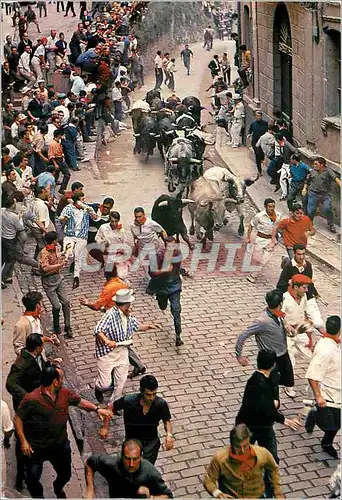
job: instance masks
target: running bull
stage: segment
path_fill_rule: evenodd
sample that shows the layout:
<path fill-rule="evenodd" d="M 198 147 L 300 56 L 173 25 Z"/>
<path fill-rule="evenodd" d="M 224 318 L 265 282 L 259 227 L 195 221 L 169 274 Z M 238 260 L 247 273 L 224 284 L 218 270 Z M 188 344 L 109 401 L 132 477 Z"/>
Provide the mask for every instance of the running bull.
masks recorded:
<path fill-rule="evenodd" d="M 174 139 L 167 153 L 165 163 L 165 176 L 168 183 L 168 188 L 169 192 L 175 192 L 177 189 L 177 196 L 182 196 L 182 194 L 190 185 L 190 184 L 201 176 L 203 171 L 203 156 L 206 145 L 215 145 L 215 139 L 213 135 L 199 130 L 195 130 L 185 138 L 178 138 Z"/>
<path fill-rule="evenodd" d="M 151 216 L 152 219 L 160 224 L 165 230 L 168 236 L 175 236 L 178 243 L 180 235 L 186 243 L 190 249 L 193 249 L 193 245 L 191 244 L 183 218 L 182 213 L 183 207 L 195 201 L 188 199 L 175 198 L 164 194 L 156 199 L 153 206 Z"/>
<path fill-rule="evenodd" d="M 203 176 L 191 184 L 189 195 L 189 198 L 195 202 L 188 206 L 191 217 L 190 235 L 196 234 L 197 239 L 202 241 L 204 247 L 207 238 L 212 241 L 214 240 L 213 231 L 219 231 L 226 222 L 225 215 L 225 205 L 223 196 L 218 182 L 205 179 Z M 202 227 L 205 231 L 203 236 L 201 229 Z"/>
<path fill-rule="evenodd" d="M 206 170 L 203 177 L 208 180 L 215 181 L 219 184 L 221 192 L 224 197 L 226 210 L 231 213 L 236 210 L 239 216 L 240 221 L 238 229 L 238 235 L 243 236 L 245 231 L 244 224 L 244 219 L 245 215 L 244 210 L 244 203 L 246 195 L 246 188 L 252 185 L 257 179 L 253 180 L 248 178 L 246 179 L 241 179 L 233 175 L 225 168 L 215 166 Z"/>

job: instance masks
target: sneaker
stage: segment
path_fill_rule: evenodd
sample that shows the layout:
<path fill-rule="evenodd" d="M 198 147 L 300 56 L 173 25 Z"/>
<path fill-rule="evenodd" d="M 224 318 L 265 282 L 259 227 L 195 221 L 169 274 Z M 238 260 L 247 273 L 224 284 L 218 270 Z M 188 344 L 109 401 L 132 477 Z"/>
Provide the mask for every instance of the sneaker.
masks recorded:
<path fill-rule="evenodd" d="M 83 162 L 87 162 L 90 161 L 90 158 L 86 157 L 80 160 L 83 164 Z"/>
<path fill-rule="evenodd" d="M 256 278 L 251 274 L 250 275 L 246 277 L 247 281 L 249 281 L 249 282 L 254 284 L 256 282 Z"/>
<path fill-rule="evenodd" d="M 334 445 L 325 445 L 321 444 L 323 451 L 330 455 L 332 457 L 336 459 L 338 458 L 338 454 L 336 449 L 332 446 Z"/>
<path fill-rule="evenodd" d="M 237 148 L 240 146 L 236 145 L 232 144 L 234 145 L 231 145 L 231 148 Z"/>
<path fill-rule="evenodd" d="M 178 347 L 184 344 L 184 342 L 181 337 L 180 335 L 178 336 L 176 336 L 176 340 L 175 345 Z"/>
<path fill-rule="evenodd" d="M 71 328 L 65 328 L 65 338 L 71 339 L 72 337 L 73 339 L 73 333 Z"/>
<path fill-rule="evenodd" d="M 295 392 L 294 388 L 290 387 L 284 387 L 284 390 L 288 397 L 289 396 L 291 398 L 295 398 L 296 396 L 296 390 Z"/>
<path fill-rule="evenodd" d="M 72 289 L 75 289 L 79 287 L 80 281 L 79 283 L 79 279 L 78 277 L 74 277 Z"/>

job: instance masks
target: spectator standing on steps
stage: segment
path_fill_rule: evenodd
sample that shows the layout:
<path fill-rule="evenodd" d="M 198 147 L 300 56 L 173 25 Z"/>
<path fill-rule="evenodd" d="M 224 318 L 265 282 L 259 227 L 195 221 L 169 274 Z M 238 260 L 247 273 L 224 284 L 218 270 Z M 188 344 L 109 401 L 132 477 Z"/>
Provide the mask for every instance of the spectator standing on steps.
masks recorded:
<path fill-rule="evenodd" d="M 186 44 L 180 54 L 180 56 L 187 71 L 187 75 L 190 75 L 190 64 L 191 56 L 193 59 L 193 53 L 190 48 L 189 50 L 189 46 L 190 45 Z"/>
<path fill-rule="evenodd" d="M 43 486 L 40 481 L 44 462 L 49 461 L 52 465 L 57 474 L 56 478 L 53 483 L 53 488 L 57 498 L 66 498 L 64 487 L 70 480 L 72 472 L 71 448 L 67 433 L 67 425 L 69 414 L 69 406 L 75 406 L 88 412 L 95 412 L 101 418 L 106 416 L 111 417 L 110 410 L 101 408 L 78 395 L 63 386 L 63 371 L 55 366 L 48 366 L 42 370 L 41 386 L 25 396 L 21 402 L 14 418 L 14 425 L 21 444 L 21 450 L 26 459 L 26 482 L 28 490 L 33 498 L 44 498 Z"/>
<path fill-rule="evenodd" d="M 240 144 L 241 140 L 241 133 L 244 125 L 245 119 L 245 109 L 244 104 L 242 100 L 242 96 L 239 94 L 233 94 L 233 99 L 235 104 L 233 114 L 233 121 L 231 129 L 232 144 L 231 147 L 234 148 L 238 148 Z"/>
<path fill-rule="evenodd" d="M 327 219 L 329 229 L 332 233 L 336 233 L 336 229 L 334 225 L 334 221 L 332 209 L 332 192 L 331 192 L 333 181 L 340 187 L 341 185 L 341 181 L 333 171 L 326 166 L 326 160 L 322 157 L 317 157 L 314 162 L 314 167 L 310 172 L 304 184 L 302 195 L 304 196 L 308 195 L 307 206 L 307 214 L 313 222 L 319 203 L 323 203 L 323 210 L 324 214 Z"/>
<path fill-rule="evenodd" d="M 47 12 L 46 1 L 38 1 L 37 4 L 37 6 L 39 10 L 39 16 L 41 19 L 42 15 L 42 11 L 44 10 L 44 17 L 47 17 Z"/>
<path fill-rule="evenodd" d="M 334 458 L 338 458 L 337 450 L 333 447 L 333 441 L 341 426 L 341 368 L 340 335 L 341 321 L 339 316 L 330 316 L 326 322 L 326 332 L 316 345 L 306 376 L 313 391 L 316 403 L 316 407 L 309 412 L 305 423 L 305 427 L 308 433 L 312 433 L 315 425 L 316 424 L 324 433 L 321 445 L 324 451 Z"/>
<path fill-rule="evenodd" d="M 137 439 L 142 444 L 143 450 L 144 458 L 154 465 L 157 459 L 159 450 L 161 443 L 158 434 L 158 426 L 161 421 L 163 422 L 166 434 L 165 439 L 165 446 L 166 450 L 171 450 L 174 445 L 174 439 L 172 429 L 171 415 L 168 404 L 164 399 L 157 395 L 158 383 L 157 379 L 152 375 L 144 375 L 140 381 L 140 392 L 135 394 L 128 394 L 113 403 L 113 413 L 123 410 L 124 414 L 125 435 L 125 439 Z M 109 428 L 109 419 L 106 418 L 100 432 L 100 437 L 105 438 L 108 436 Z"/>
<path fill-rule="evenodd" d="M 251 433 L 245 424 L 239 424 L 230 431 L 230 446 L 224 448 L 216 452 L 214 456 L 206 470 L 206 474 L 203 483 L 205 488 L 212 497 L 219 498 L 264 498 L 265 488 L 264 475 L 266 471 L 269 474 L 271 483 L 273 487 L 275 498 L 282 498 L 279 481 L 279 474 L 278 467 L 271 453 L 263 447 L 250 444 Z"/>
<path fill-rule="evenodd" d="M 110 498 L 173 498 L 172 492 L 166 485 L 159 471 L 147 460 L 142 455 L 143 449 L 140 442 L 136 440 L 130 439 L 123 442 L 121 456 L 117 455 L 93 455 L 88 458 L 85 464 L 86 491 L 85 498 L 96 498 L 95 493 L 94 477 L 95 472 L 99 472 L 106 480 L 108 484 Z"/>
<path fill-rule="evenodd" d="M 160 89 L 161 85 L 163 82 L 163 68 L 162 70 L 163 65 L 162 52 L 158 50 L 154 59 L 155 76 L 156 80 L 154 89 L 156 90 Z"/>
<path fill-rule="evenodd" d="M 262 111 L 258 110 L 255 113 L 255 119 L 250 125 L 248 135 L 251 139 L 251 145 L 255 154 L 255 159 L 257 167 L 258 174 L 262 174 L 262 163 L 264 159 L 264 152 L 260 146 L 257 147 L 257 144 L 261 136 L 267 133 L 268 127 L 268 122 L 262 118 Z"/>
<path fill-rule="evenodd" d="M 240 45 L 240 49 L 242 57 L 242 63 L 239 69 L 238 68 L 238 73 L 243 83 L 245 89 L 249 84 L 248 77 L 248 72 L 250 71 L 251 61 L 251 53 L 249 49 L 248 50 L 246 45 Z"/>
<path fill-rule="evenodd" d="M 66 264 L 66 257 L 57 250 L 57 234 L 54 230 L 45 234 L 45 239 L 46 245 L 40 253 L 39 260 L 40 269 L 42 277 L 42 285 L 52 306 L 53 326 L 53 330 L 56 335 L 61 333 L 60 323 L 59 319 L 61 306 L 63 311 L 65 332 L 66 332 L 65 338 L 72 338 L 73 334 L 71 329 L 70 316 L 70 304 L 68 299 L 63 276 L 60 271 Z"/>

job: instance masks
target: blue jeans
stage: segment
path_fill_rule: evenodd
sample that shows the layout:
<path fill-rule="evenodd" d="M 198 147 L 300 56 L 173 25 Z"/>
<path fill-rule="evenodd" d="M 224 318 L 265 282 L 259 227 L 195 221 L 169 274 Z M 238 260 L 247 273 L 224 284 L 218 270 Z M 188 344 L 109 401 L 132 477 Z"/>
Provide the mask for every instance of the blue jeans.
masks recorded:
<path fill-rule="evenodd" d="M 272 181 L 278 181 L 279 177 L 279 175 L 277 171 L 280 167 L 282 162 L 281 163 L 281 158 L 277 157 L 274 157 L 270 162 L 267 168 L 267 173 L 271 178 Z"/>
<path fill-rule="evenodd" d="M 320 194 L 313 191 L 309 191 L 308 195 L 307 210 L 307 214 L 312 221 L 314 219 L 319 203 L 323 203 L 323 214 L 326 218 L 329 226 L 334 224 L 333 223 L 332 200 L 331 194 Z"/>
<path fill-rule="evenodd" d="M 272 455 L 277 464 L 279 464 L 279 459 L 277 453 L 277 443 L 275 434 L 273 426 L 266 427 L 260 428 L 255 428 L 248 426 L 252 434 L 250 442 L 253 444 L 257 442 L 259 446 L 266 448 Z M 265 492 L 264 496 L 267 498 L 274 498 L 274 492 L 272 482 L 268 471 L 265 471 L 264 476 L 265 488 Z"/>
<path fill-rule="evenodd" d="M 177 291 L 169 295 L 163 294 L 157 294 L 157 299 L 160 310 L 164 310 L 167 308 L 168 300 L 170 301 L 170 305 L 171 313 L 173 317 L 176 336 L 180 335 L 182 330 L 181 327 L 181 306 L 180 299 L 181 291 Z"/>

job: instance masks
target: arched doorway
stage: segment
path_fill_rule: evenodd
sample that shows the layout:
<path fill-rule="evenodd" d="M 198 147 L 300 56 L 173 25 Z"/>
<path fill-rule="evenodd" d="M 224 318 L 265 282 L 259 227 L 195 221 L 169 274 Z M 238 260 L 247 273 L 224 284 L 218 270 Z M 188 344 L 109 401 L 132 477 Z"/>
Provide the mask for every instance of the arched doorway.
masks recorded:
<path fill-rule="evenodd" d="M 292 44 L 290 23 L 287 9 L 285 3 L 279 3 L 276 8 L 274 16 L 273 35 L 273 57 L 274 95 L 274 110 L 280 110 L 283 118 L 287 123 L 290 131 L 292 132 Z"/>

